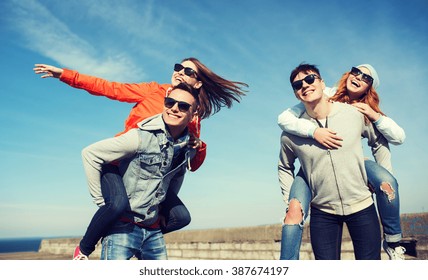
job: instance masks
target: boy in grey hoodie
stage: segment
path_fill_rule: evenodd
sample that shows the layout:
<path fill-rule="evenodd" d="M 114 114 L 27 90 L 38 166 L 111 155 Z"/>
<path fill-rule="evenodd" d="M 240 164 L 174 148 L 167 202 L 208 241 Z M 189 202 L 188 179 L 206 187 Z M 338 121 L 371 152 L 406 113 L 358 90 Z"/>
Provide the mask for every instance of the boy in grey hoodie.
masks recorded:
<path fill-rule="evenodd" d="M 334 150 L 327 149 L 319 144 L 313 139 L 299 137 L 283 131 L 281 138 L 281 145 L 280 158 L 278 167 L 280 184 L 285 201 L 288 201 L 289 192 L 294 176 L 294 161 L 298 159 L 312 192 L 310 231 L 312 247 L 316 259 L 327 259 L 331 260 L 340 259 L 341 244 L 343 223 L 347 224 L 354 246 L 355 259 L 380 259 L 381 236 L 379 223 L 371 192 L 367 186 L 367 176 L 365 171 L 363 151 L 361 143 L 361 137 L 367 138 L 373 154 L 377 162 L 381 162 L 386 166 L 390 166 L 390 153 L 386 139 L 369 124 L 365 123 L 363 115 L 350 105 L 328 101 L 322 92 L 325 86 L 318 69 L 314 65 L 306 64 L 301 64 L 290 74 L 290 80 L 296 97 L 304 104 L 306 111 L 300 117 L 311 121 L 322 127 L 333 128 L 343 140 L 342 147 Z"/>

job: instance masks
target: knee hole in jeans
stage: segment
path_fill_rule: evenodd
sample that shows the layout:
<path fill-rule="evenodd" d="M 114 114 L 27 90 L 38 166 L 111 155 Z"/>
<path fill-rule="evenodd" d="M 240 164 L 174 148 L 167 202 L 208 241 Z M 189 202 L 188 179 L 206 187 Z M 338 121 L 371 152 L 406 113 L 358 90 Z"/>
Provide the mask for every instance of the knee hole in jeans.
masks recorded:
<path fill-rule="evenodd" d="M 304 214 L 303 211 L 301 203 L 296 199 L 292 199 L 291 201 L 290 199 L 289 207 L 288 207 L 286 216 L 284 222 L 284 224 L 298 224 L 302 222 Z"/>
<path fill-rule="evenodd" d="M 388 182 L 382 182 L 380 188 L 382 191 L 382 192 L 386 194 L 389 202 L 390 202 L 395 199 L 395 191 L 392 187 Z"/>

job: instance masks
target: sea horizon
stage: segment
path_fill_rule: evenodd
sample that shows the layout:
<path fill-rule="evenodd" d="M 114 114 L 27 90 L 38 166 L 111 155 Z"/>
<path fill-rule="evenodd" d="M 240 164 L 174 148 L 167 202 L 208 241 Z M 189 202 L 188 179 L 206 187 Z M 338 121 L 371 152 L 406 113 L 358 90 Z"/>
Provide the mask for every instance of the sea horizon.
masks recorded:
<path fill-rule="evenodd" d="M 75 237 L 65 236 L 54 237 L 8 237 L 0 238 L 0 253 L 5 253 L 28 252 L 38 252 L 41 244 L 41 241 L 45 239 L 66 238 L 73 238 Z"/>
<path fill-rule="evenodd" d="M 41 242 L 43 238 L 41 237 L 16 237 L 12 238 L 0 238 L 0 253 L 4 253 L 25 252 L 36 252 L 39 250 Z"/>

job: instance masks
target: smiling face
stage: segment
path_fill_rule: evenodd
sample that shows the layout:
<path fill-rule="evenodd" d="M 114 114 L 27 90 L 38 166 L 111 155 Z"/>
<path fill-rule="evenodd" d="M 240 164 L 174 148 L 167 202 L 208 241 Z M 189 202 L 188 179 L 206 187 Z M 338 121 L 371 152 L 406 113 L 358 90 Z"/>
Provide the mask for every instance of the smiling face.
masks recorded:
<path fill-rule="evenodd" d="M 188 124 L 197 113 L 197 103 L 195 98 L 188 92 L 182 89 L 177 88 L 172 90 L 168 97 L 173 99 L 176 101 L 171 108 L 164 106 L 164 109 L 162 115 L 164 121 L 168 127 L 172 136 L 175 138 L 179 136 L 184 130 Z M 187 103 L 191 105 L 187 111 L 180 110 L 178 102 L 183 102 Z"/>
<path fill-rule="evenodd" d="M 172 86 L 176 86 L 180 83 L 186 83 L 191 86 L 198 89 L 202 86 L 202 82 L 197 79 L 197 75 L 198 73 L 196 65 L 192 62 L 187 60 L 181 63 L 182 67 L 185 67 L 179 71 L 174 71 L 171 78 L 171 82 Z M 196 73 L 196 75 L 193 75 L 189 76 L 185 74 L 185 68 L 189 68 L 193 69 Z"/>
<path fill-rule="evenodd" d="M 323 80 L 321 80 L 316 72 L 310 71 L 305 72 L 299 72 L 293 80 L 293 83 L 297 81 L 302 81 L 302 86 L 299 90 L 294 89 L 294 93 L 299 100 L 305 103 L 311 103 L 320 99 L 323 95 L 323 90 L 325 87 Z M 309 78 L 310 75 L 315 75 L 313 82 Z M 308 83 L 308 81 L 311 82 L 313 83 Z"/>
<path fill-rule="evenodd" d="M 371 84 L 368 84 L 362 80 L 362 75 L 360 75 L 356 76 L 351 73 L 348 77 L 346 82 L 346 86 L 349 96 L 351 100 L 358 100 L 364 95 L 365 95 L 371 86 Z M 359 67 L 358 69 L 365 74 L 371 75 L 370 71 L 367 68 L 363 67 Z"/>

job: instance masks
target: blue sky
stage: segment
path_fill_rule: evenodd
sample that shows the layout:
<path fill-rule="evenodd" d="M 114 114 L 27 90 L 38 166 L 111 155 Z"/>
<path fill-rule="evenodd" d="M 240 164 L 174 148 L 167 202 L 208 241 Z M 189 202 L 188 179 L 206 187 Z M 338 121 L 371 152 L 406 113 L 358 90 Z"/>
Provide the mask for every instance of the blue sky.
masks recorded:
<path fill-rule="evenodd" d="M 400 184 L 401 213 L 428 212 L 428 184 L 422 175 L 428 166 L 427 139 L 428 135 L 427 114 L 428 98 L 426 65 L 428 61 L 428 4 L 427 0 L 393 1 L 359 1 L 351 3 L 340 1 L 192 1 L 188 0 L 176 1 L 95 1 L 87 0 L 65 1 L 5 0 L 0 3 L 1 66 L 0 140 L 0 237 L 55 236 L 81 236 L 96 209 L 89 195 L 79 153 L 87 145 L 120 132 L 132 105 L 89 95 L 85 91 L 74 89 L 55 79 L 41 79 L 31 71 L 35 63 L 46 63 L 115 81 L 130 82 L 155 81 L 168 84 L 175 63 L 186 57 L 195 56 L 221 76 L 249 84 L 249 92 L 242 102 L 203 121 L 201 138 L 208 144 L 207 160 L 197 173 L 188 173 L 180 196 L 192 213 L 192 222 L 186 229 L 216 228 L 261 225 L 279 223 L 284 210 L 277 175 L 280 130 L 277 124 L 277 115 L 297 102 L 288 83 L 289 72 L 302 61 L 318 64 L 327 86 L 334 84 L 345 71 L 358 64 L 370 63 L 377 69 L 380 79 L 381 109 L 405 129 L 407 137 L 404 145 L 391 147 L 394 172 Z"/>

